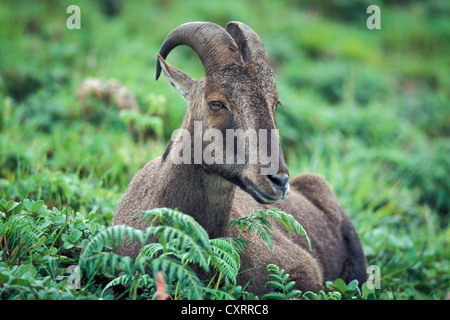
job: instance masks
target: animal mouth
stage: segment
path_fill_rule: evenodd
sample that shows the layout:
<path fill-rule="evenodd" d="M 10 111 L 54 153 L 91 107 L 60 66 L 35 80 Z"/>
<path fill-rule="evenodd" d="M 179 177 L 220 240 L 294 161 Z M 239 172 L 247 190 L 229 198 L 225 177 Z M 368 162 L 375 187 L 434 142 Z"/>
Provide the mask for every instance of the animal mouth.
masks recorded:
<path fill-rule="evenodd" d="M 260 203 L 265 204 L 272 204 L 277 202 L 288 197 L 290 189 L 288 189 L 284 192 L 280 194 L 279 193 L 275 194 L 269 194 L 247 179 L 244 180 L 247 180 L 242 182 L 245 186 L 244 190 L 250 194 L 254 199 Z"/>

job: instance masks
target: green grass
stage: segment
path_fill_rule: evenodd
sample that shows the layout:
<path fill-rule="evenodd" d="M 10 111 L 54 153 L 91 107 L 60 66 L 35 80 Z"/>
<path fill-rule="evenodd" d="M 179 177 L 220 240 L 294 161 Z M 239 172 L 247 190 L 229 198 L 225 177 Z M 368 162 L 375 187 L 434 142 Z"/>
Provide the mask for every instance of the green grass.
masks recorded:
<path fill-rule="evenodd" d="M 163 153 L 173 131 L 180 126 L 186 108 L 185 103 L 166 82 L 154 80 L 156 56 L 163 38 L 176 26 L 187 21 L 206 20 L 224 25 L 231 20 L 243 20 L 257 31 L 264 41 L 276 74 L 282 104 L 277 115 L 283 149 L 291 173 L 314 172 L 322 175 L 329 181 L 360 235 L 369 264 L 381 267 L 381 288 L 375 291 L 376 299 L 445 299 L 450 287 L 450 178 L 450 90 L 449 60 L 450 52 L 450 9 L 447 1 L 419 2 L 388 1 L 378 2 L 381 9 L 382 30 L 368 30 L 365 25 L 367 1 L 265 1 L 257 6 L 249 1 L 175 1 L 153 1 L 145 6 L 136 2 L 124 2 L 115 16 L 107 16 L 105 7 L 93 1 L 79 1 L 82 13 L 82 30 L 67 30 L 66 25 L 68 1 L 27 2 L 25 6 L 10 0 L 0 2 L 0 199 L 24 204 L 12 219 L 1 216 L 0 284 L 29 286 L 27 291 L 2 292 L 1 299 L 30 299 L 99 298 L 106 285 L 101 278 L 83 278 L 80 290 L 67 289 L 68 267 L 78 263 L 81 248 L 99 232 L 98 225 L 108 227 L 117 205 L 131 178 L 147 162 Z M 75 94 L 79 84 L 85 77 L 116 78 L 135 95 L 141 110 L 138 132 L 129 132 L 129 116 L 94 98 L 87 112 L 82 111 Z M 197 56 L 188 48 L 176 48 L 168 61 L 197 79 L 204 72 Z M 234 297 L 252 297 L 244 288 L 235 288 Z M 39 200 L 46 204 L 36 212 L 26 207 Z M 70 222 L 57 216 L 72 217 Z M 5 248 L 6 234 L 10 240 Z"/>

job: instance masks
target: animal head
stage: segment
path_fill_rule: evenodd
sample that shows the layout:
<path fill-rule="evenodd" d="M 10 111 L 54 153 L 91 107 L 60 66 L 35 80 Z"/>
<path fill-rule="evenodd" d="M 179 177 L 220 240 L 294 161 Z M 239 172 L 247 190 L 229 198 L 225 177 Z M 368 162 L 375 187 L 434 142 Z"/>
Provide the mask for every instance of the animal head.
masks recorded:
<path fill-rule="evenodd" d="M 280 146 L 275 120 L 275 109 L 279 103 L 274 74 L 269 62 L 268 56 L 260 37 L 248 26 L 239 22 L 230 22 L 225 29 L 215 24 L 207 22 L 190 22 L 182 25 L 171 31 L 165 39 L 158 54 L 156 80 L 163 70 L 167 82 L 174 87 L 188 103 L 188 107 L 181 131 L 166 152 L 179 153 L 181 140 L 188 149 L 182 151 L 187 160 L 202 165 L 207 171 L 216 173 L 245 190 L 261 203 L 273 203 L 288 196 L 289 192 L 289 175 Z M 205 76 L 196 81 L 180 70 L 168 64 L 165 60 L 172 49 L 179 45 L 187 45 L 197 53 L 205 68 Z M 173 150 L 178 146 L 177 152 Z"/>

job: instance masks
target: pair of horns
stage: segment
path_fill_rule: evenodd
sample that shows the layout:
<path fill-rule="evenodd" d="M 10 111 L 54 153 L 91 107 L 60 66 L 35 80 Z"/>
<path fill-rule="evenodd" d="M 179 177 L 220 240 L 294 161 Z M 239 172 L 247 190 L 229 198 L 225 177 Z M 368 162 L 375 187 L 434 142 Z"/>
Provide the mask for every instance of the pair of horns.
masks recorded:
<path fill-rule="evenodd" d="M 186 45 L 190 47 L 197 53 L 201 60 L 205 69 L 206 74 L 218 69 L 222 66 L 232 63 L 239 63 L 250 62 L 259 60 L 267 63 L 269 62 L 266 50 L 259 36 L 249 27 L 245 24 L 240 22 L 230 22 L 225 29 L 218 25 L 210 22 L 191 22 L 179 26 L 170 32 L 163 42 L 159 53 L 165 60 L 172 49 L 179 45 Z M 156 72 L 156 79 L 158 79 L 161 73 L 161 66 L 158 58 Z"/>

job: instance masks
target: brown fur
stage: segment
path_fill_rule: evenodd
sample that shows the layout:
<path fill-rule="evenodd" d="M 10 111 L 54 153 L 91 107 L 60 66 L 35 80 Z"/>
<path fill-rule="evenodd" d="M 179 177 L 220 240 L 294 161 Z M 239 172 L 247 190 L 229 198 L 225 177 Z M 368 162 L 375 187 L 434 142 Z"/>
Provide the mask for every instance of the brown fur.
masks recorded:
<path fill-rule="evenodd" d="M 237 280 L 243 285 L 249 282 L 248 290 L 259 295 L 266 292 L 265 284 L 267 277 L 266 265 L 273 263 L 284 269 L 297 284 L 297 288 L 303 291 L 318 291 L 324 288 L 325 281 L 341 278 L 347 281 L 358 279 L 360 284 L 366 280 L 366 262 L 358 235 L 327 182 L 317 175 L 303 174 L 290 180 L 290 191 L 282 192 L 276 189 L 268 176 L 259 175 L 261 165 L 239 164 L 176 164 L 171 161 L 171 156 L 179 141 L 174 138 L 163 156 L 152 161 L 137 173 L 131 182 L 118 208 L 112 225 L 124 224 L 142 229 L 146 226 L 139 220 L 133 218 L 136 212 L 159 207 L 177 208 L 181 211 L 194 217 L 205 229 L 211 238 L 237 235 L 237 231 L 227 229 L 228 222 L 232 219 L 253 213 L 255 209 L 278 207 L 293 215 L 304 227 L 311 239 L 312 249 L 311 253 L 304 237 L 290 237 L 284 227 L 273 223 L 273 255 L 266 244 L 255 236 L 243 235 L 251 246 L 242 257 L 242 271 Z M 159 60 L 167 80 L 188 101 L 188 109 L 181 127 L 193 134 L 193 121 L 201 121 L 205 129 L 215 128 L 223 132 L 228 128 L 257 129 L 275 129 L 274 113 L 278 98 L 273 73 L 266 60 L 248 61 L 253 52 L 251 47 L 238 45 L 246 48 L 245 62 L 224 65 L 198 80 L 194 80 L 169 64 L 159 55 Z M 137 257 L 139 246 L 131 247 L 127 241 L 124 247 L 118 247 L 119 254 Z M 212 99 L 221 101 L 227 106 L 227 110 L 209 111 L 208 102 Z M 289 174 L 280 148 L 278 176 Z M 244 24 L 234 23 L 253 37 L 252 46 L 261 42 Z M 259 46 L 258 58 L 265 52 Z M 262 198 L 255 195 L 255 190 L 264 195 Z"/>

